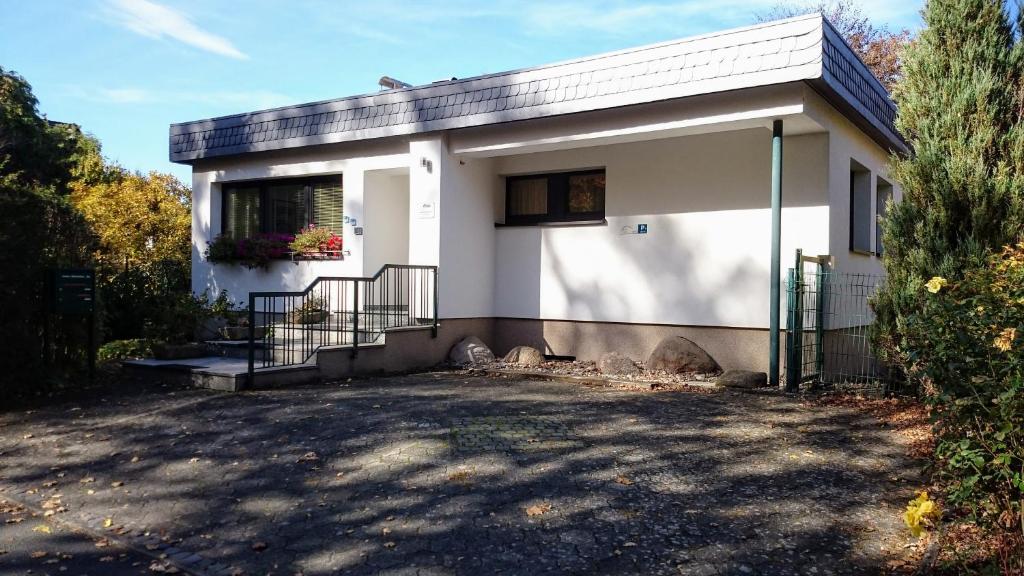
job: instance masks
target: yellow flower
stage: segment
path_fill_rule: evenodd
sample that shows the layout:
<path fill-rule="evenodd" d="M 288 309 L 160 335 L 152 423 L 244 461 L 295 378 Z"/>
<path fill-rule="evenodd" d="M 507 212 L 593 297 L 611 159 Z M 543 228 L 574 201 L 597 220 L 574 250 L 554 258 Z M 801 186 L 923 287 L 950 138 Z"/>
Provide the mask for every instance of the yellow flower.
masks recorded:
<path fill-rule="evenodd" d="M 947 280 L 941 277 L 935 276 L 930 279 L 925 285 L 928 291 L 932 293 L 937 293 L 944 287 L 948 284 Z"/>
<path fill-rule="evenodd" d="M 1016 328 L 1005 328 L 1000 333 L 993 341 L 993 346 L 1002 352 L 1006 352 L 1010 350 L 1016 337 Z"/>
<path fill-rule="evenodd" d="M 908 503 L 906 511 L 903 516 L 905 523 L 915 537 L 920 537 L 924 531 L 926 526 L 931 526 L 935 520 L 939 517 L 939 510 L 935 502 L 929 499 L 927 492 L 920 492 L 918 497 Z"/>

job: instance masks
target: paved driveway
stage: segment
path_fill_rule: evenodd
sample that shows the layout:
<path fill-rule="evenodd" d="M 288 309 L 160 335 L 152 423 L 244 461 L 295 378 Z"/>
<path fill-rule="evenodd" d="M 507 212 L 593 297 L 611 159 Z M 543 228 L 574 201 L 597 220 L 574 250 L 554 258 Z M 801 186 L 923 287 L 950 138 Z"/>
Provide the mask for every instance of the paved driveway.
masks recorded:
<path fill-rule="evenodd" d="M 196 390 L 158 393 L 0 416 L 0 495 L 53 513 L 50 519 L 112 535 L 146 553 L 165 555 L 196 572 L 262 574 L 538 574 L 542 573 L 743 574 L 833 574 L 876 573 L 907 544 L 898 513 L 912 493 L 916 467 L 905 460 L 903 447 L 872 419 L 840 408 L 814 408 L 783 397 L 700 391 L 637 392 L 548 382 L 442 373 L 363 380 L 321 387 L 228 395 Z M 1 567 L 21 550 L 0 557 Z"/>

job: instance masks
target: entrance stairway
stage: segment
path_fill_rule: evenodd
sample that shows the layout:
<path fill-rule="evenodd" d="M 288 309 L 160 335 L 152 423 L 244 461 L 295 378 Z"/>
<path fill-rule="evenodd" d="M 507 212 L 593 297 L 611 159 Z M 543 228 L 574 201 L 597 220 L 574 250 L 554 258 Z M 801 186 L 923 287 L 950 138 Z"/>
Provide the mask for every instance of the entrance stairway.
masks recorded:
<path fill-rule="evenodd" d="M 191 375 L 193 385 L 224 390 L 286 385 L 316 379 L 319 375 L 319 354 L 324 351 L 346 352 L 354 359 L 361 349 L 384 347 L 387 332 L 426 329 L 436 338 L 438 326 L 437 305 L 437 266 L 386 265 L 372 277 L 319 277 L 301 292 L 251 292 L 248 301 L 249 336 L 247 340 L 206 342 L 217 355 L 204 358 L 168 361 L 144 360 L 126 362 L 126 366 L 175 370 Z"/>

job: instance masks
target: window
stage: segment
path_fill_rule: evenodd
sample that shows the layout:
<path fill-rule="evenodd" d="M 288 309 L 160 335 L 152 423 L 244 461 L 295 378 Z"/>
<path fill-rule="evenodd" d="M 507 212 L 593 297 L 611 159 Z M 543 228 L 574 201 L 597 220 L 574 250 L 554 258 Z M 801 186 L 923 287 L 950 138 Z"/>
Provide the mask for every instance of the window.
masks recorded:
<path fill-rule="evenodd" d="M 872 250 L 871 245 L 872 236 L 871 191 L 871 172 L 856 162 L 851 160 L 850 183 L 850 250 L 855 252 L 871 254 Z"/>
<path fill-rule="evenodd" d="M 605 170 L 600 170 L 507 177 L 506 182 L 506 214 L 505 223 L 511 225 L 534 224 L 550 222 L 574 222 L 604 220 L 605 206 Z"/>
<path fill-rule="evenodd" d="M 880 256 L 883 254 L 882 241 L 882 231 L 880 223 L 881 219 L 886 215 L 887 203 L 893 196 L 893 186 L 889 183 L 879 177 L 876 182 L 875 239 L 875 253 Z"/>
<path fill-rule="evenodd" d="M 222 192 L 222 233 L 236 239 L 251 237 L 258 233 L 295 234 L 311 223 L 329 229 L 337 234 L 342 234 L 343 212 L 343 194 L 342 179 L 340 175 L 335 177 L 280 180 L 273 180 L 225 185 Z"/>

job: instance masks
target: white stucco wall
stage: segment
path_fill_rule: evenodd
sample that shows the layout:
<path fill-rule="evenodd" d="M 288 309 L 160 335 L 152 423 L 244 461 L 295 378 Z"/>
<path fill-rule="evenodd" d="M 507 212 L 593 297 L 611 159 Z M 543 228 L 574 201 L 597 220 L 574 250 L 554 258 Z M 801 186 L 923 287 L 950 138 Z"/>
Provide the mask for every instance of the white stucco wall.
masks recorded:
<path fill-rule="evenodd" d="M 444 160 L 446 177 L 441 195 L 440 259 L 439 276 L 441 291 L 439 313 L 442 318 L 491 317 L 494 313 L 495 253 L 495 196 L 493 192 L 500 179 L 494 171 L 492 158 L 456 158 L 448 155 Z"/>
<path fill-rule="evenodd" d="M 409 257 L 409 224 L 410 202 L 409 178 L 407 171 L 403 173 L 388 171 L 364 171 L 363 201 L 364 209 L 364 218 L 360 224 L 365 230 L 362 238 L 363 258 L 363 276 L 371 276 L 375 274 L 386 264 L 407 264 Z"/>
<path fill-rule="evenodd" d="M 851 251 L 849 239 L 850 229 L 850 173 L 851 159 L 870 171 L 871 227 L 870 231 L 871 247 L 875 250 L 877 184 L 879 177 L 893 186 L 893 198 L 898 202 L 902 197 L 902 192 L 889 173 L 889 153 L 811 90 L 807 90 L 807 112 L 828 130 L 829 136 L 828 172 L 829 176 L 829 254 L 834 256 L 836 271 L 860 274 L 884 274 L 881 258 L 873 254 L 865 254 Z"/>
<path fill-rule="evenodd" d="M 495 316 L 503 317 L 767 328 L 770 254 L 770 132 L 764 128 L 633 143 L 496 158 L 496 171 L 502 175 L 606 167 L 606 225 L 498 228 L 495 249 Z M 783 255 L 792 254 L 798 246 L 815 254 L 828 251 L 827 163 L 829 154 L 827 134 L 791 136 L 785 140 L 783 235 Z M 649 226 L 647 235 L 625 233 L 643 222 Z M 500 185 L 495 189 L 496 203 L 502 205 L 503 190 Z"/>

